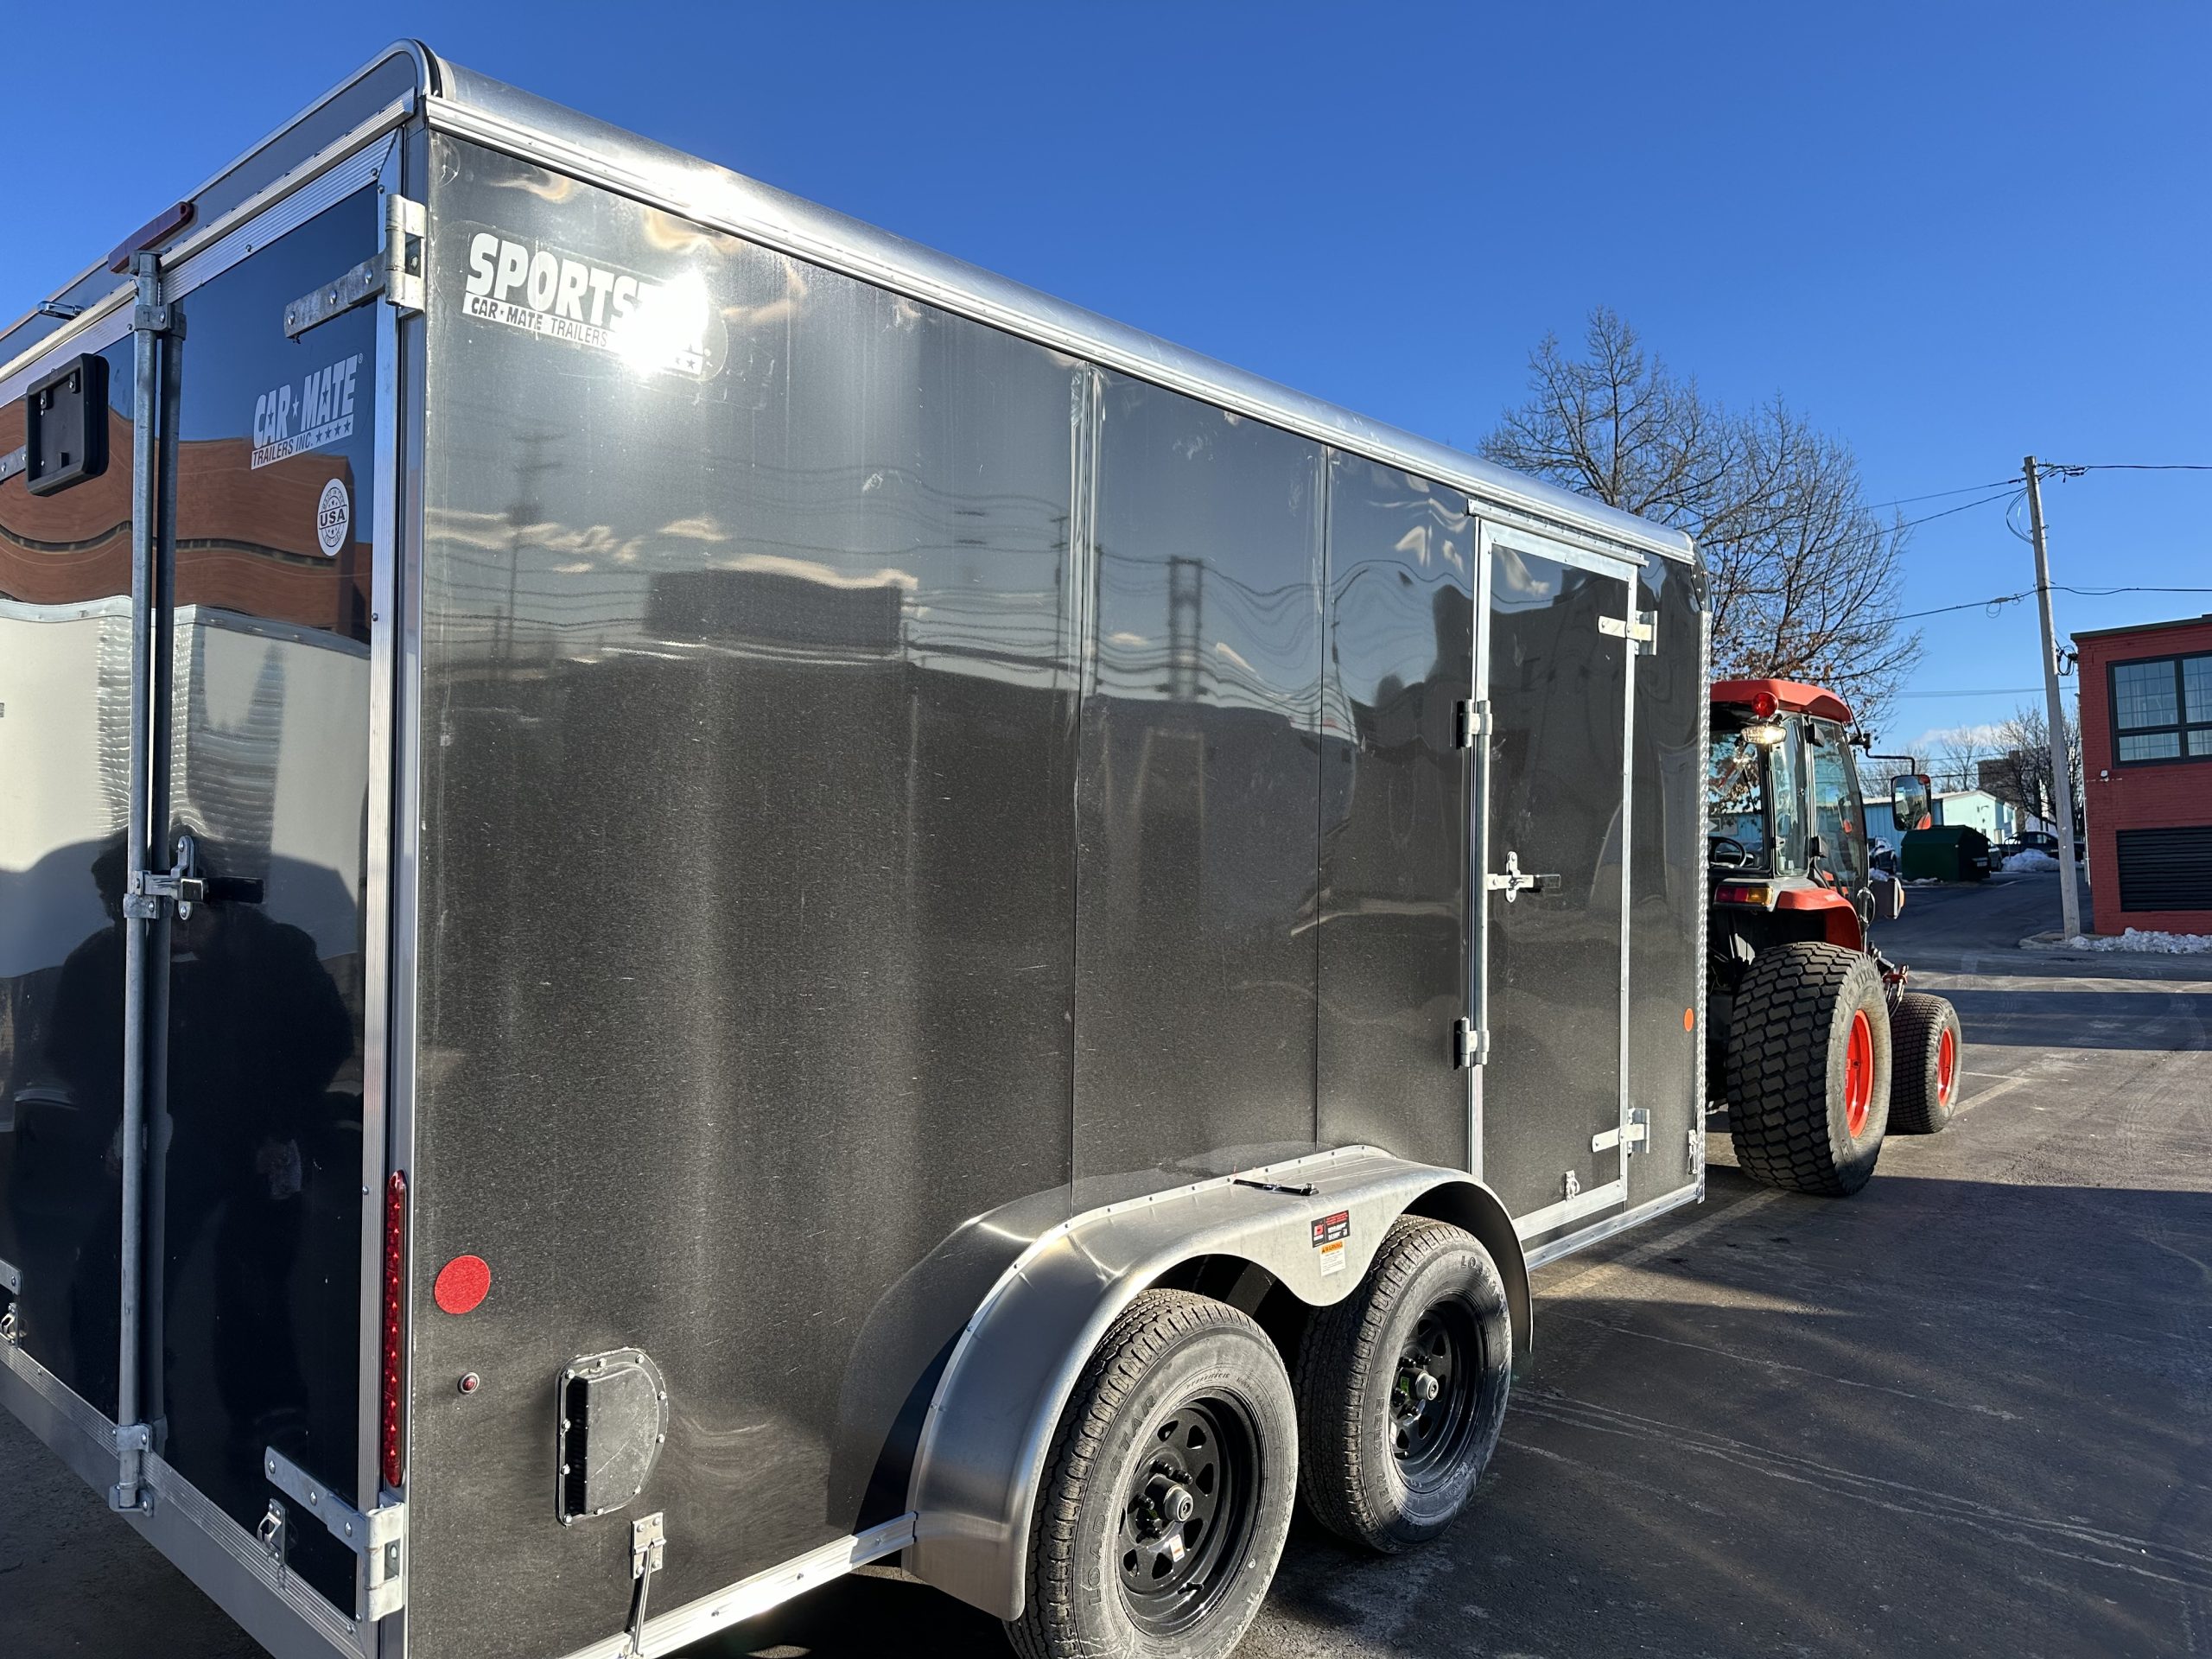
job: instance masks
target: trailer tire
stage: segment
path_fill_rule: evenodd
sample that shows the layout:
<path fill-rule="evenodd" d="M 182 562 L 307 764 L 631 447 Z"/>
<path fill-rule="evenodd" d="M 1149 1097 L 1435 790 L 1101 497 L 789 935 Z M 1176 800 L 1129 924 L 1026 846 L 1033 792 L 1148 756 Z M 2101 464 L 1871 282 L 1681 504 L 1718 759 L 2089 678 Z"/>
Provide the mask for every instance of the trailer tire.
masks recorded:
<path fill-rule="evenodd" d="M 1153 1290 L 1140 1294 L 1108 1330 L 1087 1367 L 1055 1433 L 1034 1510 L 1023 1613 L 1006 1629 L 1022 1659 L 1223 1659 L 1236 1644 L 1259 1609 L 1279 1560 L 1290 1522 L 1297 1478 L 1297 1411 L 1279 1352 L 1255 1320 L 1227 1305 L 1184 1291 Z"/>
<path fill-rule="evenodd" d="M 1907 992 L 1900 996 L 1891 1017 L 1896 1073 L 1889 1128 L 1904 1134 L 1931 1134 L 1942 1131 L 1954 1117 L 1961 1078 L 1964 1052 L 1962 1032 L 1957 1014 L 1948 1000 L 1928 994 Z"/>
<path fill-rule="evenodd" d="M 1793 942 L 1760 950 L 1746 971 L 1732 1001 L 1728 1052 L 1730 1130 L 1738 1164 L 1752 1179 L 1784 1190 L 1834 1196 L 1855 1193 L 1872 1174 L 1887 1125 L 1891 1100 L 1891 1038 L 1881 976 L 1872 959 L 1859 951 L 1822 943 Z"/>
<path fill-rule="evenodd" d="M 1363 1281 L 1347 1298 L 1313 1314 L 1301 1342 L 1296 1376 L 1301 1453 L 1300 1489 L 1313 1516 L 1339 1537 L 1381 1554 L 1394 1554 L 1433 1538 L 1455 1520 L 1469 1501 L 1497 1440 L 1510 1389 L 1512 1321 L 1502 1275 L 1485 1248 L 1460 1228 L 1419 1217 L 1402 1217 L 1392 1225 Z M 1432 1398 L 1415 1398 L 1415 1376 L 1426 1376 L 1440 1385 Z"/>

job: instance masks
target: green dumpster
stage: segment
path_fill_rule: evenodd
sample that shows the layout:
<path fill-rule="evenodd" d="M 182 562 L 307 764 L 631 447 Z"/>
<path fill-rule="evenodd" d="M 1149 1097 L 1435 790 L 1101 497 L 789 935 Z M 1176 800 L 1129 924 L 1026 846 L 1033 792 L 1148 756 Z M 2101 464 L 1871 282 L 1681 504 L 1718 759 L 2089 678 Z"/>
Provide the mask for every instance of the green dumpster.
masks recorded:
<path fill-rule="evenodd" d="M 1901 875 L 1907 880 L 1932 878 L 1949 881 L 1979 880 L 1989 874 L 1991 846 L 1985 834 L 1972 827 L 1946 825 L 1913 830 L 1904 834 L 1900 855 Z"/>

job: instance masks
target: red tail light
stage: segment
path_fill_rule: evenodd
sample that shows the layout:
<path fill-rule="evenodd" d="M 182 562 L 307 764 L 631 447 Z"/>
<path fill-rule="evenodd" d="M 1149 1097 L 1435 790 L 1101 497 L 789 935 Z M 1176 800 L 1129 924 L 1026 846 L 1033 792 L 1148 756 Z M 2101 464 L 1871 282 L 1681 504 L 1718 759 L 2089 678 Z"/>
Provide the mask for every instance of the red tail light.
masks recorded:
<path fill-rule="evenodd" d="M 404 1327 L 405 1280 L 405 1233 L 408 1211 L 406 1179 L 403 1173 L 392 1173 L 387 1185 L 384 1240 L 381 1322 L 380 1459 L 383 1483 L 392 1489 L 401 1486 L 404 1467 L 402 1439 L 404 1415 Z"/>

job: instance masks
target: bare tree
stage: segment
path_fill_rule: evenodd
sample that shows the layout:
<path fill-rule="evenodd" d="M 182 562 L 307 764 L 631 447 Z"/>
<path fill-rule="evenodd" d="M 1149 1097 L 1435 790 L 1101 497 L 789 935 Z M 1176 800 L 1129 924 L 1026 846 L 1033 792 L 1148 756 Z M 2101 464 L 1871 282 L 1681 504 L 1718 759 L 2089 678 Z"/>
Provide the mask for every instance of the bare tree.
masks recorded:
<path fill-rule="evenodd" d="M 1580 357 L 1569 356 L 1554 335 L 1531 353 L 1529 400 L 1507 413 L 1480 446 L 1486 458 L 1689 532 L 1700 540 L 1713 582 L 1714 670 L 1717 676 L 1805 679 L 1837 690 L 1870 726 L 1918 656 L 1921 638 L 1897 623 L 1905 531 L 1899 518 L 1885 524 L 1865 506 L 1854 455 L 1842 442 L 1815 430 L 1778 397 L 1747 414 L 1732 413 L 1645 352 L 1635 331 L 1608 308 L 1591 313 Z"/>
<path fill-rule="evenodd" d="M 1961 728 L 1942 734 L 1929 760 L 1929 775 L 1936 789 L 1946 791 L 1976 789 L 1982 786 L 1981 767 L 1996 752 L 1985 735 L 1986 728 Z"/>
<path fill-rule="evenodd" d="M 1993 791 L 2046 823 L 2056 823 L 2056 813 L 2048 721 L 2042 709 L 2023 705 L 1999 728 L 1994 747 L 1998 753 L 1985 770 Z M 2078 812 L 2084 798 L 2082 749 L 2077 715 L 2069 711 L 2066 717 L 2066 741 L 2070 772 L 2071 798 Z"/>

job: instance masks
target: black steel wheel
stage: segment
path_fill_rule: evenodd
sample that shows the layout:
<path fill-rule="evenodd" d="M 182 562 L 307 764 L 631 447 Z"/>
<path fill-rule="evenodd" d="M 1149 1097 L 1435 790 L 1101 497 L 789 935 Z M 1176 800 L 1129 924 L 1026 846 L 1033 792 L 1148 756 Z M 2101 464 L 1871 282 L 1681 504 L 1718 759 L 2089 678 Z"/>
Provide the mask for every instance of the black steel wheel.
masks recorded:
<path fill-rule="evenodd" d="M 1254 1320 L 1226 1305 L 1182 1291 L 1151 1291 L 1139 1296 L 1106 1333 L 1077 1387 L 1054 1438 L 1033 1523 L 1023 1612 L 1006 1628 L 1024 1659 L 1224 1659 L 1257 1612 L 1287 1534 L 1298 1469 L 1296 1412 L 1281 1357 Z"/>
<path fill-rule="evenodd" d="M 1486 1249 L 1468 1233 L 1440 1222 L 1408 1216 L 1393 1224 L 1364 1279 L 1346 1299 L 1314 1314 L 1300 1346 L 1296 1378 L 1302 1450 L 1300 1490 L 1316 1519 L 1350 1541 L 1392 1554 L 1442 1532 L 1468 1503 L 1498 1437 L 1510 1390 L 1512 1332 L 1503 1280 Z"/>
<path fill-rule="evenodd" d="M 1154 1635 L 1175 1636 L 1206 1618 L 1229 1585 L 1249 1546 L 1255 1513 L 1251 1499 L 1257 1478 L 1255 1438 L 1247 1410 L 1233 1396 L 1216 1395 L 1194 1399 L 1176 1408 L 1155 1431 L 1150 1454 L 1131 1468 L 1125 1482 L 1122 1506 L 1121 1580 L 1134 1622 Z"/>

